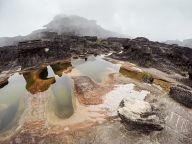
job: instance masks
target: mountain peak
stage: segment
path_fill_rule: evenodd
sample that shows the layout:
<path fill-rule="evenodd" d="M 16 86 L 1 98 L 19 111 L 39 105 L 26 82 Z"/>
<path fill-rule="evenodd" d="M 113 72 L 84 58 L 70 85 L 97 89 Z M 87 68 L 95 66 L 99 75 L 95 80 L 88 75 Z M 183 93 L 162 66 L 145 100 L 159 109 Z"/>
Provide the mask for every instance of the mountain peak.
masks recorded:
<path fill-rule="evenodd" d="M 114 36 L 120 36 L 120 34 L 115 33 L 108 30 L 106 30 L 97 24 L 95 20 L 89 20 L 85 18 L 78 16 L 74 15 L 70 16 L 64 15 L 56 15 L 51 22 L 44 26 L 47 30 L 47 31 L 56 32 L 59 34 L 70 34 L 80 36 L 97 36 L 103 38 Z"/>
<path fill-rule="evenodd" d="M 26 36 L 12 37 L 4 37 L 0 38 L 0 46 L 15 45 L 19 42 L 21 41 L 37 39 L 41 39 L 44 32 L 55 32 L 59 34 L 67 35 L 86 36 L 96 36 L 100 38 L 115 37 L 124 37 L 124 35 L 109 31 L 110 30 L 106 30 L 100 26 L 99 26 L 95 20 L 89 20 L 85 18 L 78 16 L 75 15 L 69 16 L 62 14 L 58 15 L 56 15 L 51 22 L 50 22 L 44 26 L 44 29 L 39 29 L 34 31 L 30 34 Z"/>

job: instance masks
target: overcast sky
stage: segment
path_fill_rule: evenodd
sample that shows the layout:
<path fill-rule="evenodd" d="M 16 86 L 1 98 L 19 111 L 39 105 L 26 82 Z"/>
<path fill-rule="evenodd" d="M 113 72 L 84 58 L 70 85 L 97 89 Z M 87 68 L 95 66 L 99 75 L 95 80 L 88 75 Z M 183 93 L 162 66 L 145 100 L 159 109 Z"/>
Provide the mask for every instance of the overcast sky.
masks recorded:
<path fill-rule="evenodd" d="M 28 34 L 34 30 L 41 28 L 44 25 L 51 21 L 54 16 L 61 13 L 68 15 L 77 15 L 85 17 L 89 19 L 95 19 L 99 25 L 107 29 L 135 37 L 138 36 L 143 36 L 148 38 L 152 40 L 157 40 L 161 41 L 171 39 L 181 39 L 192 38 L 192 0 L 0 0 L 0 37 L 9 36 L 24 35 Z"/>

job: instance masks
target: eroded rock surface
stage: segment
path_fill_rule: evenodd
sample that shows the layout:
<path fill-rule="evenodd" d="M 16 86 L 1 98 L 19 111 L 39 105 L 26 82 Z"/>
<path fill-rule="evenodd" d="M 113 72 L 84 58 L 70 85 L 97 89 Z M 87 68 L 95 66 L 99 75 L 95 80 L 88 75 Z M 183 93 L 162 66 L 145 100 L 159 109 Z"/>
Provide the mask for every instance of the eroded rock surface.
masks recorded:
<path fill-rule="evenodd" d="M 147 39 L 146 38 L 138 37 L 139 38 L 123 40 L 125 41 L 121 44 L 123 44 L 123 48 L 124 48 L 122 53 L 116 53 L 111 56 L 112 57 L 118 59 L 124 60 L 128 60 L 142 66 L 147 67 L 154 67 L 160 70 L 166 71 L 168 72 L 171 70 L 176 71 L 178 72 L 187 70 L 192 64 L 191 60 L 192 56 L 192 50 L 191 48 L 176 46 L 178 45 L 170 45 L 158 42 L 154 42 Z"/>
<path fill-rule="evenodd" d="M 92 105 L 101 104 L 103 101 L 102 96 L 107 92 L 107 88 L 98 84 L 88 77 L 86 76 L 76 76 L 78 77 L 73 77 L 74 81 L 75 88 L 78 98 L 80 102 L 81 103 L 87 105 Z"/>
<path fill-rule="evenodd" d="M 180 103 L 181 103 L 186 106 L 190 108 L 192 108 L 192 88 L 182 85 L 175 85 L 177 86 L 172 86 L 170 92 L 170 96 L 174 99 Z"/>
<path fill-rule="evenodd" d="M 41 69 L 40 70 L 36 70 L 29 72 L 24 73 L 23 75 L 25 79 L 27 84 L 26 83 L 26 88 L 30 93 L 34 94 L 40 92 L 46 91 L 51 85 L 51 84 L 55 83 L 55 78 L 53 77 L 47 78 L 48 74 L 47 67 Z"/>
<path fill-rule="evenodd" d="M 37 91 L 42 92 L 48 90 L 49 86 L 55 82 L 54 78 L 47 78 L 46 72 L 42 75 L 39 73 L 29 74 L 32 79 L 27 80 L 27 88 L 31 93 L 36 95 L 32 97 L 31 104 L 32 107 L 30 120 L 27 119 L 29 127 L 14 136 L 12 143 L 65 143 L 67 140 L 67 143 L 118 143 L 120 140 L 120 143 L 162 143 L 178 144 L 185 143 L 190 144 L 192 139 L 192 128 L 191 123 L 192 119 L 190 109 L 187 108 L 174 101 L 167 95 L 157 95 L 157 92 L 153 92 L 154 96 L 150 103 L 142 101 L 133 100 L 131 101 L 127 99 L 125 101 L 119 108 L 119 114 L 125 123 L 130 123 L 126 126 L 135 126 L 131 131 L 124 130 L 122 133 L 122 126 L 119 122 L 110 124 L 108 123 L 97 127 L 96 130 L 92 129 L 86 129 L 88 136 L 81 131 L 78 132 L 74 131 L 75 134 L 69 137 L 66 134 L 65 127 L 55 126 L 48 126 L 46 122 L 46 117 L 44 104 L 48 93 L 42 94 L 36 94 Z M 40 39 L 21 42 L 14 46 L 4 47 L 0 48 L 0 71 L 3 71 L 7 68 L 13 68 L 20 65 L 22 69 L 34 67 L 43 63 L 48 63 L 57 60 L 70 58 L 72 56 L 76 56 L 80 55 L 85 56 L 89 54 L 105 54 L 113 51 L 112 57 L 118 59 L 127 61 L 127 60 L 146 67 L 154 67 L 162 71 L 168 72 L 173 71 L 178 73 L 189 72 L 189 78 L 191 79 L 192 75 L 188 68 L 192 66 L 191 55 L 192 57 L 192 50 L 186 47 L 181 47 L 174 45 L 170 45 L 157 42 L 152 42 L 145 38 L 127 39 L 129 38 L 119 38 L 97 39 L 97 37 L 69 36 L 55 33 L 47 32 Z M 89 105 L 95 105 L 103 103 L 103 96 L 107 93 L 109 88 L 106 85 L 98 84 L 88 77 L 84 76 L 76 76 L 78 77 L 73 77 L 75 86 L 75 93 L 80 104 Z M 129 71 L 129 66 L 120 69 L 120 73 L 133 79 L 142 80 L 151 84 L 146 84 L 137 82 L 138 85 L 147 86 L 150 90 L 157 88 L 151 86 L 154 84 L 161 86 L 163 93 L 167 93 L 170 88 L 170 83 L 162 79 L 150 79 L 153 78 L 137 70 L 133 71 Z M 191 107 L 191 89 L 187 87 L 179 86 L 171 88 L 171 97 L 189 107 Z M 163 100 L 167 115 L 165 119 L 166 123 L 164 129 L 164 121 L 160 111 L 159 111 L 152 106 L 151 102 L 158 102 L 163 96 Z M 67 73 L 72 69 L 68 69 L 68 65 L 61 63 L 57 65 L 51 65 L 53 72 L 60 77 L 63 73 Z M 147 136 L 138 134 L 137 128 L 144 131 L 162 130 L 157 134 Z M 125 84 L 130 83 L 130 80 L 122 83 Z M 5 86 L 7 83 L 6 81 L 1 87 Z M 56 127 L 61 129 L 57 130 L 53 131 Z M 71 104 L 72 99 L 67 100 Z M 83 138 L 78 134 L 82 133 Z M 57 102 L 62 102 L 59 98 Z M 23 76 L 26 80 L 27 75 Z M 64 106 L 62 110 L 66 110 Z M 38 135 L 41 131 L 42 135 Z M 134 133 L 135 130 L 137 134 Z"/>
<path fill-rule="evenodd" d="M 124 98 L 120 105 L 120 107 L 118 110 L 119 116 L 121 117 L 122 121 L 126 123 L 134 128 L 144 130 L 142 131 L 158 130 L 162 130 L 164 126 L 163 127 L 164 122 L 163 118 L 148 102 L 143 101 L 135 99 L 128 98 Z"/>
<path fill-rule="evenodd" d="M 189 72 L 189 79 L 191 79 L 192 81 L 192 70 L 190 71 Z"/>

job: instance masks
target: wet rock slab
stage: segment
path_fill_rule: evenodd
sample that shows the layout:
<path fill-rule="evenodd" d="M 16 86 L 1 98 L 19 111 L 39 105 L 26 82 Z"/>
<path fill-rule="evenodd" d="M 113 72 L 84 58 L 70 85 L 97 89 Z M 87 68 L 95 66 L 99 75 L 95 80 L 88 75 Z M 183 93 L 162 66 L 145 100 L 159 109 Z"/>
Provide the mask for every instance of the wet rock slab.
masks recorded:
<path fill-rule="evenodd" d="M 156 109 L 147 102 L 140 100 L 128 98 L 124 98 L 120 105 L 120 108 L 118 109 L 118 113 L 123 122 L 129 125 L 131 125 L 132 128 L 144 131 L 151 131 L 155 130 L 159 131 L 163 129 L 164 127 L 164 120 L 162 116 L 158 113 Z"/>
<path fill-rule="evenodd" d="M 77 77 L 73 77 L 75 88 L 77 94 L 78 100 L 79 98 L 80 103 L 87 105 L 94 105 L 101 104 L 103 101 L 102 96 L 107 92 L 107 88 L 100 85 L 95 82 L 90 78 L 86 76 L 75 76 Z"/>
<path fill-rule="evenodd" d="M 171 97 L 178 102 L 190 108 L 192 108 L 192 88 L 182 85 L 174 85 L 176 86 L 172 86 L 170 92 L 170 97 Z"/>

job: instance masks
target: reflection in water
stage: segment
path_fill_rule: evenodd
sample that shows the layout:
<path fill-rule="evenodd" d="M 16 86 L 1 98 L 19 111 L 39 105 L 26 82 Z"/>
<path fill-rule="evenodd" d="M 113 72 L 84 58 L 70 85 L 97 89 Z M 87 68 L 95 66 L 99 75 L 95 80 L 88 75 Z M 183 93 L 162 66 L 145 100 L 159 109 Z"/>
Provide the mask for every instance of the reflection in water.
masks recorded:
<path fill-rule="evenodd" d="M 63 74 L 63 72 L 66 73 L 70 72 L 71 69 L 69 69 L 72 65 L 71 66 L 71 62 L 58 62 L 58 63 L 50 65 L 53 70 L 56 76 L 57 74 L 60 78 Z"/>
<path fill-rule="evenodd" d="M 142 80 L 143 76 L 144 78 L 145 73 L 132 70 L 126 69 L 122 67 L 121 67 L 119 71 L 119 74 L 120 72 L 123 76 L 131 78 L 138 80 Z"/>
<path fill-rule="evenodd" d="M 48 74 L 47 77 L 55 77 L 55 74 L 53 70 L 50 65 L 48 67 L 47 65 L 47 70 Z"/>
<path fill-rule="evenodd" d="M 39 70 L 31 71 L 23 74 L 24 77 L 27 83 L 26 85 L 26 89 L 31 93 L 34 94 L 40 92 L 46 91 L 50 86 L 51 84 L 55 83 L 55 78 L 53 77 L 47 78 L 48 76 L 48 71 L 46 66 L 45 68 L 43 68 Z"/>
<path fill-rule="evenodd" d="M 54 96 L 53 105 L 54 103 L 54 111 L 56 115 L 60 118 L 68 118 L 74 113 L 73 100 L 73 87 L 72 85 L 73 83 L 70 77 L 66 76 L 64 76 L 62 77 L 57 79 L 55 84 L 52 85 L 52 89 Z"/>
<path fill-rule="evenodd" d="M 10 78 L 9 79 L 9 84 L 4 87 L 1 89 L 0 90 L 0 132 L 2 132 L 10 128 L 16 123 L 16 119 L 21 115 L 24 109 L 24 104 L 25 100 L 24 97 L 26 93 L 25 84 L 26 84 L 24 79 L 23 76 L 22 76 L 17 73 Z"/>
<path fill-rule="evenodd" d="M 82 75 L 88 76 L 97 82 L 101 82 L 105 78 L 106 78 L 108 74 L 113 73 L 119 71 L 120 65 L 110 63 L 106 61 L 99 57 L 90 56 L 86 59 L 72 59 L 72 62 L 59 62 L 55 64 L 35 70 L 30 71 L 23 74 L 23 76 L 17 73 L 12 76 L 9 80 L 1 84 L 0 95 L 0 132 L 8 129 L 15 125 L 23 111 L 24 111 L 25 105 L 24 97 L 28 90 L 31 94 L 35 94 L 39 92 L 43 92 L 47 90 L 51 87 L 52 93 L 53 94 L 49 100 L 47 100 L 51 102 L 50 108 L 51 107 L 57 117 L 64 119 L 64 118 L 68 118 L 73 115 L 74 111 L 74 103 L 73 86 L 73 82 L 69 75 L 63 75 L 63 73 L 67 73 L 71 72 L 73 66 L 76 72 L 77 70 Z M 61 77 L 57 77 L 57 75 Z"/>
<path fill-rule="evenodd" d="M 120 65 L 116 64 L 113 64 L 107 61 L 102 59 L 101 57 L 97 56 L 98 57 L 90 56 L 89 56 L 87 60 L 87 61 L 84 59 L 72 59 L 71 62 L 73 67 L 81 73 L 81 75 L 83 75 L 87 76 L 91 78 L 97 82 L 100 82 L 105 78 L 111 73 L 114 73 L 119 72 Z"/>

